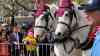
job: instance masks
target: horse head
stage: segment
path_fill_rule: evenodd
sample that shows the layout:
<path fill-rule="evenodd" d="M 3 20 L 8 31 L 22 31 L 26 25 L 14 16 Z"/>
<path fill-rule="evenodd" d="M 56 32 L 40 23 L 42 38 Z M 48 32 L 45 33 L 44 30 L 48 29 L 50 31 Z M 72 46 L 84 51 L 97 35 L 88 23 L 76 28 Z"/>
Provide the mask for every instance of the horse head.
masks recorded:
<path fill-rule="evenodd" d="M 70 15 L 70 11 L 65 11 L 62 16 L 58 17 L 58 21 L 57 26 L 55 32 L 55 36 L 57 36 L 61 37 L 62 35 L 62 37 L 66 34 L 64 33 L 68 33 L 70 29 L 70 26 L 71 22 L 70 24 L 71 20 Z"/>
<path fill-rule="evenodd" d="M 47 11 L 42 11 L 44 12 L 40 15 L 36 17 L 34 31 L 34 36 L 37 37 L 38 36 L 39 37 L 43 37 L 46 32 L 47 34 L 47 32 L 52 30 L 53 29 L 52 26 L 54 23 L 55 18 L 54 17 L 54 13 L 57 7 L 55 4 L 47 4 L 48 8 L 48 9 L 45 10 Z"/>
<path fill-rule="evenodd" d="M 47 12 L 44 12 L 44 13 L 37 17 L 35 21 L 35 25 L 34 32 L 35 37 L 38 37 L 36 36 L 40 37 L 44 35 L 44 33 L 45 33 L 49 30 L 48 27 L 48 20 L 49 22 L 48 16 L 49 16 Z"/>

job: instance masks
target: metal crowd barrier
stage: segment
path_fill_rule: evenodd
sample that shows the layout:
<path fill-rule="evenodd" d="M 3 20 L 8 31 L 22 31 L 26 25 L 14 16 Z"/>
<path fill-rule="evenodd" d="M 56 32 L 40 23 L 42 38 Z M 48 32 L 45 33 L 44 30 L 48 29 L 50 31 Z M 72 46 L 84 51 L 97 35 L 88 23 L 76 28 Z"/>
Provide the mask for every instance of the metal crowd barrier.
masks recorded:
<path fill-rule="evenodd" d="M 31 55 L 30 53 L 28 54 L 26 49 L 25 48 L 25 44 L 21 43 L 19 43 L 19 47 L 21 48 L 17 49 L 16 50 L 16 45 L 13 45 L 9 43 L 0 43 L 0 56 L 55 56 L 54 54 L 53 45 L 54 44 L 44 43 L 39 43 L 36 48 L 36 52 L 33 53 L 33 51 Z M 32 55 L 32 54 L 33 54 L 34 55 Z"/>

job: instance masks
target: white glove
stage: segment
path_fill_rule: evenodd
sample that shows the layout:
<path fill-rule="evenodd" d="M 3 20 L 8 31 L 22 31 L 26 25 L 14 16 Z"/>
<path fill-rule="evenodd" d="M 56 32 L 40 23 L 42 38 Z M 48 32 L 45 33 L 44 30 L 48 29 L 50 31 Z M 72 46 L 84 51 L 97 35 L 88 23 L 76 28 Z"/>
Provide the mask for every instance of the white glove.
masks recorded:
<path fill-rule="evenodd" d="M 16 45 L 18 45 L 18 43 L 16 42 L 13 43 Z"/>

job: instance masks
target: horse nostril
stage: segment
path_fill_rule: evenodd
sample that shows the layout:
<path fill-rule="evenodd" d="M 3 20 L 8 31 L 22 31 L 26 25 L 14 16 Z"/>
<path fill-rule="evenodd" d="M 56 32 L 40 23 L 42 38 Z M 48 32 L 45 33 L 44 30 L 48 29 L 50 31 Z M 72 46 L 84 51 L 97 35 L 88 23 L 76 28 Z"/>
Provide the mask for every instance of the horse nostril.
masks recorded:
<path fill-rule="evenodd" d="M 39 35 L 34 34 L 34 37 L 39 37 Z"/>
<path fill-rule="evenodd" d="M 56 35 L 60 36 L 62 34 L 60 32 Z"/>
<path fill-rule="evenodd" d="M 36 35 L 36 37 L 39 37 L 39 35 Z"/>

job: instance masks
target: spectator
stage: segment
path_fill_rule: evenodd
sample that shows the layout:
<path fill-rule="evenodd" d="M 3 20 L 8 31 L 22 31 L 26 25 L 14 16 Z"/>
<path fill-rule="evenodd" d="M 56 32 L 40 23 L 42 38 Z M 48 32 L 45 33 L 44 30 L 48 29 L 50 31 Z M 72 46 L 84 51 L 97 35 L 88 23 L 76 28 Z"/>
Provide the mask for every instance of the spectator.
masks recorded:
<path fill-rule="evenodd" d="M 13 26 L 13 31 L 14 32 L 10 33 L 9 40 L 12 45 L 12 50 L 13 48 L 12 54 L 15 56 L 20 56 L 21 46 L 23 46 L 18 43 L 22 43 L 22 40 L 23 36 L 21 32 L 20 33 L 20 29 L 17 25 L 16 23 L 14 27 Z"/>
<path fill-rule="evenodd" d="M 91 56 L 99 56 L 100 55 L 100 49 L 99 49 L 99 46 L 100 46 L 100 41 L 99 40 L 100 40 L 100 31 L 98 30 L 98 31 L 96 31 L 96 27 L 98 25 L 100 26 L 100 0 L 93 0 L 93 2 L 87 6 L 85 8 L 86 13 L 91 18 L 91 20 L 93 20 L 93 23 L 92 24 L 90 24 L 92 26 L 91 32 L 90 32 L 89 37 L 88 37 L 90 42 L 89 43 L 94 43 L 92 48 L 92 53 L 91 53 Z M 98 34 L 96 34 L 96 36 L 95 36 L 95 32 L 98 33 Z M 90 46 L 90 44 L 89 45 Z M 99 27 L 100 28 L 100 27 Z M 99 35 L 98 34 L 99 34 Z"/>
<path fill-rule="evenodd" d="M 2 29 L 2 32 L 0 36 L 0 56 L 10 56 L 10 55 L 9 42 L 7 40 L 7 36 L 8 38 L 6 31 L 7 30 Z"/>

